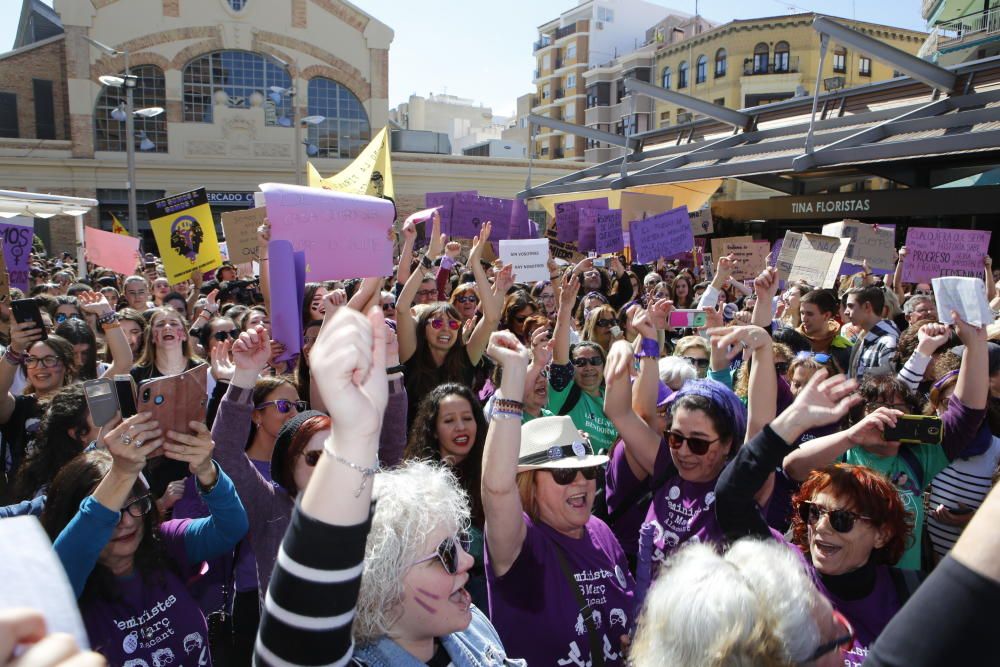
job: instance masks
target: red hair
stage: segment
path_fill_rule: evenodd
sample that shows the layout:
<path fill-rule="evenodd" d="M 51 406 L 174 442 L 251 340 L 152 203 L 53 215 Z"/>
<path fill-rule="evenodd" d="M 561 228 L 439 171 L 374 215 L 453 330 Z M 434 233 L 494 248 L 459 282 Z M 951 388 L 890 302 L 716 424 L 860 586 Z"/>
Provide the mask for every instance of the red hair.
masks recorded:
<path fill-rule="evenodd" d="M 294 479 L 294 465 L 296 458 L 300 456 L 309 442 L 316 434 L 331 428 L 331 418 L 326 415 L 319 415 L 308 418 L 301 424 L 292 437 L 285 455 L 284 462 L 280 470 L 280 479 L 275 480 L 288 491 L 293 497 L 303 490 L 297 488 Z"/>
<path fill-rule="evenodd" d="M 912 518 L 905 508 L 897 490 L 884 476 L 864 466 L 844 464 L 833 464 L 819 470 L 813 470 L 792 499 L 792 519 L 793 541 L 804 553 L 808 553 L 808 525 L 801 519 L 798 509 L 803 502 L 811 502 L 820 491 L 826 491 L 843 503 L 845 508 L 870 518 L 870 523 L 877 529 L 887 529 L 888 539 L 884 546 L 873 550 L 872 559 L 877 564 L 895 565 L 911 542 L 912 528 Z"/>

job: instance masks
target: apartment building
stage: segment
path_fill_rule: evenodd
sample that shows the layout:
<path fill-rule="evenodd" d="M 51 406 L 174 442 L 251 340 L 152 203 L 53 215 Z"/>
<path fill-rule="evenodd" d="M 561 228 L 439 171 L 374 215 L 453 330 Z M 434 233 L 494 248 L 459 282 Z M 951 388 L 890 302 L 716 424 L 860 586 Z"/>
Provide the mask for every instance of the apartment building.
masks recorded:
<path fill-rule="evenodd" d="M 1000 54 L 1000 0 L 922 0 L 921 13 L 931 31 L 920 54 L 927 59 L 945 66 L 991 57 Z"/>

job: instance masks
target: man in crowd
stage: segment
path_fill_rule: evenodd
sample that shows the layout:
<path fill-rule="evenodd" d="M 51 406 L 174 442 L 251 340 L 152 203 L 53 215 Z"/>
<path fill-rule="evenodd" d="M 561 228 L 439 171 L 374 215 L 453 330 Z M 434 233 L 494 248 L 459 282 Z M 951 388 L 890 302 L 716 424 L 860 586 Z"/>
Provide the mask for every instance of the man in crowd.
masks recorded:
<path fill-rule="evenodd" d="M 851 342 L 840 333 L 840 324 L 834 319 L 839 310 L 839 303 L 834 291 L 825 289 L 815 289 L 806 293 L 801 299 L 799 309 L 801 323 L 796 330 L 808 339 L 813 353 L 825 353 L 831 355 L 841 369 L 846 369 L 850 360 Z"/>
<path fill-rule="evenodd" d="M 898 328 L 889 320 L 882 319 L 885 306 L 885 296 L 881 287 L 869 286 L 849 289 L 845 294 L 844 319 L 862 330 L 852 350 L 847 370 L 850 378 L 859 378 L 868 373 L 890 372 L 899 334 Z"/>

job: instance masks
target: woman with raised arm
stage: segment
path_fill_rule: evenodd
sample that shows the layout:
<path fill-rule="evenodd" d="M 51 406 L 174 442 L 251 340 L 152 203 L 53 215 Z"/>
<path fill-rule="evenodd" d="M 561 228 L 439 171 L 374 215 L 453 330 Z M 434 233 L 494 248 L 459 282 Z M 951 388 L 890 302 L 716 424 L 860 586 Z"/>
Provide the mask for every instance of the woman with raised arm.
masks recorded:
<path fill-rule="evenodd" d="M 339 310 L 331 327 L 324 327 L 314 349 L 314 379 L 332 412 L 331 432 L 325 437 L 312 479 L 293 515 L 268 593 L 254 659 L 258 665 L 389 665 L 407 667 L 430 664 L 463 667 L 524 663 L 506 660 L 501 642 L 487 619 L 471 602 L 464 587 L 473 558 L 463 549 L 463 532 L 469 521 L 468 501 L 445 466 L 411 462 L 391 471 L 378 473 L 378 439 L 387 400 L 386 329 L 380 309 L 372 308 L 367 318 L 350 309 Z"/>
<path fill-rule="evenodd" d="M 522 425 L 521 416 L 529 353 L 507 332 L 498 332 L 492 338 L 488 355 L 503 367 L 503 376 L 491 419 L 483 461 L 483 501 L 486 517 L 487 573 L 492 618 L 509 652 L 533 665 L 587 664 L 611 666 L 625 664 L 623 637 L 634 625 L 634 585 L 625 554 L 606 524 L 591 514 L 598 471 L 608 457 L 594 454 L 589 442 L 568 417 L 540 417 Z"/>

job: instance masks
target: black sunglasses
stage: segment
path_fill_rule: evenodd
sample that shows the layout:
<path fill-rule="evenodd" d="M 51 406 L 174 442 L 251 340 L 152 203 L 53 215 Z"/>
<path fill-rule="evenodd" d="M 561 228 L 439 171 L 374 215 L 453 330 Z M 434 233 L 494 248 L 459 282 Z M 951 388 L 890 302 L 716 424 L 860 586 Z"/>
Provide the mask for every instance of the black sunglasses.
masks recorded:
<path fill-rule="evenodd" d="M 699 369 L 706 369 L 709 367 L 710 361 L 709 359 L 702 359 L 685 356 L 681 357 Z"/>
<path fill-rule="evenodd" d="M 303 453 L 302 455 L 305 462 L 307 466 L 312 467 L 316 466 L 322 453 L 322 450 L 311 450 Z"/>
<path fill-rule="evenodd" d="M 216 332 L 212 334 L 213 338 L 218 341 L 221 342 L 225 341 L 227 338 L 236 339 L 239 337 L 239 332 L 237 329 L 233 329 L 227 332 L 223 331 Z"/>
<path fill-rule="evenodd" d="M 281 414 L 286 414 L 294 408 L 298 412 L 304 412 L 308 407 L 307 401 L 294 401 L 282 399 L 271 401 L 267 401 L 260 404 L 255 407 L 256 410 L 261 410 L 273 404 Z"/>
<path fill-rule="evenodd" d="M 809 526 L 814 526 L 822 516 L 826 515 L 832 528 L 839 533 L 848 533 L 852 531 L 857 520 L 871 521 L 870 517 L 864 516 L 848 510 L 840 509 L 831 510 L 807 501 L 800 503 L 798 510 L 801 520 Z"/>
<path fill-rule="evenodd" d="M 589 357 L 590 358 L 581 357 L 577 357 L 572 360 L 572 362 L 577 368 L 582 368 L 588 365 L 595 366 L 600 366 L 604 364 L 603 358 L 599 356 Z"/>
<path fill-rule="evenodd" d="M 596 320 L 595 325 L 601 327 L 610 327 L 615 324 L 615 320 L 612 318 L 601 318 Z"/>
<path fill-rule="evenodd" d="M 674 449 L 679 449 L 685 441 L 692 454 L 699 456 L 704 455 L 712 444 L 720 440 L 722 438 L 717 438 L 710 440 L 698 437 L 690 437 L 675 431 L 671 431 L 667 433 L 667 438 L 669 446 Z"/>
<path fill-rule="evenodd" d="M 787 375 L 789 367 L 789 362 L 775 362 L 775 370 L 778 375 Z"/>
<path fill-rule="evenodd" d="M 558 485 L 563 486 L 569 485 L 576 479 L 577 473 L 581 474 L 585 480 L 595 480 L 598 470 L 600 466 L 592 466 L 581 468 L 545 468 L 550 473 L 553 479 Z"/>
<path fill-rule="evenodd" d="M 467 553 L 471 547 L 471 539 L 469 535 L 465 533 L 460 533 L 459 535 L 446 537 L 438 546 L 435 552 L 412 563 L 410 567 L 426 562 L 435 558 L 439 559 L 446 572 L 453 575 L 458 573 L 460 556 L 459 546 Z"/>

